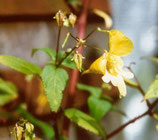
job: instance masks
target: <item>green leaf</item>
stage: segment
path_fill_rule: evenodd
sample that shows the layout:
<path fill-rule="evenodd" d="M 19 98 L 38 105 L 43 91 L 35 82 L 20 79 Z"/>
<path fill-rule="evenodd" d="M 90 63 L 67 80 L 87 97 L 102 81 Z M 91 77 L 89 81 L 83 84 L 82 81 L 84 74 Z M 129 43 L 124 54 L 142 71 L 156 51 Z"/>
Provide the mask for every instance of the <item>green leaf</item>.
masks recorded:
<path fill-rule="evenodd" d="M 151 84 L 149 87 L 149 88 L 145 96 L 145 99 L 154 98 L 158 98 L 158 74 L 155 79 Z"/>
<path fill-rule="evenodd" d="M 71 60 L 73 58 L 69 57 L 67 58 L 63 61 L 62 66 L 68 67 L 68 68 L 72 69 L 76 69 L 76 67 L 75 63 Z"/>
<path fill-rule="evenodd" d="M 90 86 L 84 84 L 78 83 L 77 86 L 78 89 L 83 90 L 90 92 L 90 94 L 98 98 L 101 96 L 102 92 L 101 88 Z"/>
<path fill-rule="evenodd" d="M 115 106 L 113 105 L 111 109 L 111 111 L 114 111 L 120 114 L 125 117 L 127 117 L 126 113 L 119 109 Z"/>
<path fill-rule="evenodd" d="M 5 81 L 0 78 L 0 106 L 2 106 L 12 101 L 17 98 L 18 94 L 17 93 L 17 89 L 16 88 L 12 83 L 8 82 Z"/>
<path fill-rule="evenodd" d="M 72 56 L 71 55 L 69 56 L 63 61 L 62 66 L 68 67 L 68 68 L 72 69 L 76 69 L 76 65 L 75 64 L 73 60 L 72 62 Z M 65 52 L 61 51 L 60 53 L 59 51 L 59 57 L 58 55 L 59 61 L 65 56 Z"/>
<path fill-rule="evenodd" d="M 46 53 L 52 60 L 53 61 L 55 61 L 56 52 L 54 50 L 50 48 L 36 48 L 32 50 L 32 56 L 38 51 L 42 51 Z"/>
<path fill-rule="evenodd" d="M 68 140 L 68 139 L 65 135 L 61 134 L 59 137 L 59 140 Z"/>
<path fill-rule="evenodd" d="M 88 115 L 83 112 L 80 111 L 76 109 L 71 108 L 73 109 L 68 109 L 64 111 L 65 114 L 68 118 L 81 127 L 94 133 L 101 136 L 101 137 L 105 138 L 106 136 L 106 134 L 103 129 L 97 121 L 92 117 Z"/>
<path fill-rule="evenodd" d="M 18 120 L 14 117 L 16 116 L 13 116 L 13 114 L 9 112 L 5 112 L 1 111 L 3 112 L 0 111 L 0 116 L 2 116 L 8 118 L 8 119 L 13 121 L 17 121 Z"/>
<path fill-rule="evenodd" d="M 55 132 L 52 126 L 40 120 L 39 120 L 33 116 L 31 114 L 21 107 L 17 107 L 19 108 L 15 111 L 17 112 L 24 118 L 26 119 L 41 129 L 47 138 L 52 139 L 54 139 L 55 135 Z"/>
<path fill-rule="evenodd" d="M 52 49 L 50 48 L 36 48 L 32 50 L 32 56 L 38 51 L 42 51 L 46 53 L 51 59 L 53 61 L 51 61 L 54 65 L 55 63 L 56 52 Z M 64 66 L 72 69 L 76 69 L 76 67 L 74 61 L 72 61 L 72 56 L 71 55 L 69 56 L 63 61 L 62 66 Z M 65 52 L 64 51 L 60 51 L 58 55 L 58 59 L 59 61 L 65 56 Z"/>
<path fill-rule="evenodd" d="M 9 67 L 17 71 L 21 72 L 25 74 L 40 74 L 41 72 L 41 71 L 40 67 L 37 66 L 31 63 L 16 57 L 12 56 L 4 55 L 0 55 L 0 63 Z"/>
<path fill-rule="evenodd" d="M 90 96 L 88 99 L 88 103 L 89 109 L 91 116 L 95 118 L 95 119 L 99 121 L 111 110 L 112 106 L 113 105 L 109 102 L 101 99 L 99 99 L 94 96 Z"/>
<path fill-rule="evenodd" d="M 62 99 L 63 95 L 62 93 L 65 88 L 67 80 L 68 80 L 68 76 L 67 72 L 63 69 L 61 68 L 57 68 L 54 66 L 49 65 L 45 67 L 41 75 L 45 90 L 48 101 L 52 110 L 53 111 L 57 112 L 60 106 Z"/>

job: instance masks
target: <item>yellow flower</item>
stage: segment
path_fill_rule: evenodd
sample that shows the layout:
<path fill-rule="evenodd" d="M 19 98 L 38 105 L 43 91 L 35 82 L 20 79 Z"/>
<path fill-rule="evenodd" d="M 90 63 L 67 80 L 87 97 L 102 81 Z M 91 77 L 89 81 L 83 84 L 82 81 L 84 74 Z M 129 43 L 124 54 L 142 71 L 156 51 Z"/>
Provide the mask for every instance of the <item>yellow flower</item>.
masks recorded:
<path fill-rule="evenodd" d="M 109 52 L 105 51 L 105 52 L 103 55 L 93 62 L 89 69 L 84 72 L 83 74 L 90 73 L 102 74 L 102 80 L 106 83 L 107 83 L 111 82 L 114 86 L 118 87 L 118 89 L 120 93 L 120 97 L 125 96 L 126 94 L 126 86 L 123 78 L 125 78 L 129 79 L 133 77 L 133 75 L 131 72 L 127 72 L 123 71 L 123 61 L 121 60 L 121 56 L 125 56 L 129 54 L 133 49 L 133 45 L 132 41 L 121 32 L 117 30 L 113 30 L 109 31 L 105 31 L 109 33 Z"/>

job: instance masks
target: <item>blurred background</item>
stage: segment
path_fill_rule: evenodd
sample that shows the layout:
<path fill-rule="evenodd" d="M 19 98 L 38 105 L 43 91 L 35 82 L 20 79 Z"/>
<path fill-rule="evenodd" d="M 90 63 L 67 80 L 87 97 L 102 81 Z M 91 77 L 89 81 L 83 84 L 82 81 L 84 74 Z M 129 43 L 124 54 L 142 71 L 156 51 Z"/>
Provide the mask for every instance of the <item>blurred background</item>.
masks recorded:
<path fill-rule="evenodd" d="M 0 54 L 12 55 L 27 60 L 40 66 L 44 66 L 49 59 L 44 53 L 38 53 L 33 57 L 31 57 L 31 52 L 33 48 L 42 47 L 48 47 L 55 48 L 57 36 L 57 26 L 55 20 L 53 20 L 54 15 L 59 9 L 70 12 L 73 6 L 68 5 L 66 0 L 21 0 L 0 0 Z M 124 59 L 126 65 L 128 66 L 131 62 L 135 62 L 137 64 L 132 66 L 144 90 L 146 90 L 158 71 L 157 66 L 149 61 L 140 58 L 144 56 L 158 56 L 158 1 L 156 0 L 91 0 L 89 7 L 90 9 L 97 8 L 107 13 L 112 17 L 113 23 L 112 29 L 117 29 L 121 31 L 133 41 L 134 45 L 134 51 L 129 56 Z M 116 100 L 115 104 L 128 115 L 127 117 L 123 117 L 114 112 L 109 113 L 102 121 L 103 126 L 110 132 L 125 122 L 142 113 L 147 109 L 146 104 L 140 100 L 142 100 L 142 96 L 134 89 L 128 88 L 128 95 L 120 101 L 115 89 L 110 92 L 109 95 L 113 96 Z M 34 107 L 32 111 L 37 116 L 48 116 L 50 111 L 47 106 L 42 106 L 39 102 L 34 100 L 40 95 L 37 95 L 41 92 L 39 79 L 34 79 L 31 83 L 27 83 L 23 74 L 18 73 L 0 65 L 0 77 L 14 83 L 17 87 L 19 92 L 22 97 L 22 100 L 30 104 Z M 132 140 L 136 139 L 143 140 L 157 140 L 158 136 L 158 133 L 155 128 L 156 121 L 145 116 L 144 118 L 125 128 L 122 132 L 115 136 L 112 140 Z M 104 28 L 104 21 L 95 15 L 90 10 L 89 13 L 87 22 L 86 35 L 96 27 Z M 103 48 L 108 48 L 103 34 L 96 32 L 86 42 L 91 46 Z M 83 139 L 97 139 L 99 138 L 90 133 L 86 138 L 82 137 L 83 130 L 77 130 L 76 126 L 71 125 L 69 133 L 71 140 Z M 11 131 L 12 124 L 0 119 L 0 132 L 1 140 L 14 139 L 8 133 L 8 126 Z M 88 60 L 85 66 L 88 67 L 90 63 L 100 55 L 100 52 L 87 48 L 85 48 L 83 54 Z M 78 80 L 83 81 L 87 78 L 86 83 L 93 85 L 100 85 L 102 82 L 92 82 L 99 78 L 97 77 L 86 76 L 81 78 Z M 76 27 L 70 30 L 66 28 L 62 29 L 62 33 L 61 40 L 63 41 L 66 34 L 69 30 L 76 37 L 77 29 Z M 79 95 L 75 98 L 79 99 L 78 107 L 84 105 L 85 98 L 81 95 Z M 75 44 L 71 39 L 66 46 L 71 47 Z M 0 111 L 5 109 L 5 107 L 0 107 Z M 8 104 L 6 108 L 12 109 Z M 78 136 L 76 133 L 78 131 Z"/>

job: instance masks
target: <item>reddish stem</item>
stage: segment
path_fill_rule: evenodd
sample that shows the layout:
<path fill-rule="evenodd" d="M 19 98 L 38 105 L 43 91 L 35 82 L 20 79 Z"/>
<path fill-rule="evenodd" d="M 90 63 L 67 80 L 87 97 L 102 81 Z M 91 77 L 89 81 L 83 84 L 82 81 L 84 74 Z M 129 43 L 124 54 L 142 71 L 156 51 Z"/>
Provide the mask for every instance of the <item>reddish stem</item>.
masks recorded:
<path fill-rule="evenodd" d="M 78 33 L 77 31 L 77 36 L 78 38 L 82 38 L 83 39 L 85 35 L 85 31 L 87 22 L 87 17 L 88 9 L 89 1 L 91 0 L 85 0 L 83 5 L 83 9 L 80 16 L 78 22 L 77 29 Z M 70 95 L 74 95 L 76 86 L 78 80 L 79 72 L 78 70 L 72 70 L 72 73 L 70 79 L 70 84 L 69 93 Z M 82 46 L 80 46 L 77 51 L 80 53 L 84 52 L 83 51 L 83 50 Z"/>

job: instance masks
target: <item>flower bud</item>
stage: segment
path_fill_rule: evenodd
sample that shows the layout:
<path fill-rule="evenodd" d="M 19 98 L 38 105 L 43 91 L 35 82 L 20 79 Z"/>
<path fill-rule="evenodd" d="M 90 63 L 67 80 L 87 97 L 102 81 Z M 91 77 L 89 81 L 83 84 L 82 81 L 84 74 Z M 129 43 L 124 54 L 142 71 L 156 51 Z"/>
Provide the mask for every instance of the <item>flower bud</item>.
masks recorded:
<path fill-rule="evenodd" d="M 66 53 L 70 53 L 72 50 L 73 49 L 69 48 L 66 50 Z"/>
<path fill-rule="evenodd" d="M 34 127 L 31 123 L 27 122 L 26 125 L 26 130 L 30 133 L 32 133 L 34 131 Z"/>
<path fill-rule="evenodd" d="M 75 52 L 73 59 L 78 70 L 81 72 L 82 68 L 82 59 L 83 59 L 85 58 L 81 55 L 83 54 L 81 54 L 77 52 L 76 54 Z"/>
<path fill-rule="evenodd" d="M 72 26 L 73 28 L 75 24 L 77 19 L 77 16 L 72 13 L 69 15 L 69 21 Z"/>
<path fill-rule="evenodd" d="M 65 15 L 63 11 L 59 10 L 56 14 L 54 18 L 56 19 L 57 23 L 57 24 L 60 28 L 63 24 L 63 21 L 66 16 Z"/>

